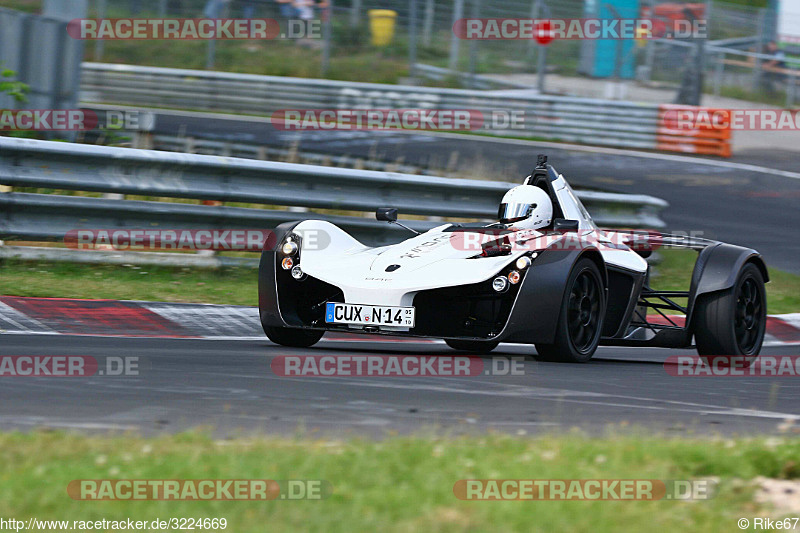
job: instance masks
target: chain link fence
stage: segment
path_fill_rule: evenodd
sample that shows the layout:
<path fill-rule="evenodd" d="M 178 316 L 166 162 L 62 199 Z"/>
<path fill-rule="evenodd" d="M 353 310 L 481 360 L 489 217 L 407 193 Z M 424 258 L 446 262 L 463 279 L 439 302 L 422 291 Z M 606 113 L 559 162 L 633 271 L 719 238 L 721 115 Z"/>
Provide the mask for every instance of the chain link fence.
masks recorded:
<path fill-rule="evenodd" d="M 664 10 L 679 14 L 687 8 L 709 20 L 707 39 L 663 39 L 642 41 L 556 40 L 543 47 L 534 40 L 464 40 L 454 35 L 453 23 L 460 18 L 574 19 L 611 17 L 616 8 L 602 0 L 135 0 L 90 0 L 92 18 L 148 17 L 194 18 L 212 15 L 224 18 L 274 18 L 285 24 L 306 8 L 320 23 L 320 38 L 299 39 L 294 43 L 246 44 L 230 41 L 155 46 L 140 42 L 113 43 L 98 41 L 87 44 L 87 60 L 183 68 L 206 68 L 251 73 L 485 89 L 501 87 L 574 95 L 624 99 L 640 98 L 625 92 L 597 95 L 597 88 L 612 82 L 661 89 L 658 94 L 648 95 L 648 101 L 662 103 L 696 103 L 702 93 L 794 104 L 799 51 L 787 49 L 781 73 L 765 73 L 763 65 L 771 60 L 763 45 L 775 36 L 776 16 L 772 10 L 713 0 L 694 2 L 643 0 L 637 6 L 618 13 L 621 18 L 639 18 Z M 393 34 L 388 44 L 379 47 L 371 40 L 370 11 L 387 9 L 395 12 Z M 31 0 L 0 0 L 0 5 L 6 5 Z"/>

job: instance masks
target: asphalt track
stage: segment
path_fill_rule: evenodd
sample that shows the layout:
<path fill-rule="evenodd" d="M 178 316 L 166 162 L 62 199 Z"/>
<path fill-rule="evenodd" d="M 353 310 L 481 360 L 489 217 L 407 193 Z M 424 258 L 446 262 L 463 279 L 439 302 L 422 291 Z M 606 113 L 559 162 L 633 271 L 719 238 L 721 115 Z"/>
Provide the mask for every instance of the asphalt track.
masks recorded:
<path fill-rule="evenodd" d="M 619 348 L 601 348 L 591 363 L 582 365 L 535 362 L 529 358 L 522 359 L 523 375 L 500 375 L 459 378 L 443 377 L 280 377 L 269 369 L 275 356 L 304 354 L 325 355 L 455 355 L 446 345 L 435 343 L 325 340 L 308 350 L 282 348 L 263 340 L 209 340 L 124 338 L 3 334 L 0 355 L 73 355 L 139 357 L 139 376 L 95 376 L 90 378 L 4 377 L 0 389 L 0 429 L 28 431 L 36 427 L 93 432 L 133 432 L 147 435 L 205 426 L 219 436 L 266 434 L 382 437 L 397 433 L 477 433 L 489 430 L 519 434 L 559 433 L 576 428 L 593 435 L 637 431 L 667 436 L 769 434 L 785 430 L 787 420 L 800 422 L 800 388 L 797 377 L 677 377 L 669 375 L 663 363 L 668 356 L 691 351 Z M 493 356 L 518 357 L 531 353 L 532 347 L 502 344 Z M 799 355 L 800 346 L 765 347 L 763 355 Z"/>
<path fill-rule="evenodd" d="M 729 160 L 715 159 L 707 165 L 698 158 L 626 153 L 614 150 L 565 148 L 551 143 L 526 142 L 473 136 L 371 131 L 280 131 L 264 119 L 220 118 L 197 117 L 177 112 L 157 111 L 158 133 L 285 147 L 296 145 L 302 151 L 395 161 L 434 169 L 457 168 L 472 177 L 517 181 L 529 173 L 539 152 L 548 154 L 550 161 L 574 186 L 616 192 L 647 194 L 665 199 L 671 204 L 662 214 L 669 231 L 692 232 L 696 235 L 755 248 L 764 255 L 769 266 L 800 274 L 800 240 L 796 236 L 800 223 L 800 161 L 795 153 L 777 151 L 741 153 Z"/>
<path fill-rule="evenodd" d="M 693 351 L 601 347 L 591 363 L 584 365 L 540 363 L 524 357 L 522 375 L 501 375 L 460 378 L 440 377 L 280 377 L 270 370 L 271 360 L 284 354 L 344 355 L 353 354 L 454 355 L 442 343 L 325 340 L 308 350 L 282 348 L 263 340 L 218 340 L 32 335 L 1 335 L 0 355 L 72 355 L 140 357 L 139 376 L 96 376 L 88 378 L 6 377 L 0 379 L 0 428 L 27 430 L 39 427 L 95 432 L 122 431 L 153 434 L 207 426 L 220 436 L 259 434 L 365 435 L 379 437 L 399 432 L 481 433 L 491 430 L 521 434 L 562 432 L 577 428 L 590 434 L 641 431 L 666 435 L 769 434 L 784 431 L 787 421 L 800 423 L 800 388 L 797 377 L 671 377 L 664 365 L 666 357 Z M 511 182 L 528 173 L 538 153 L 547 153 L 552 163 L 576 186 L 614 191 L 653 194 L 672 204 L 662 215 L 672 230 L 704 232 L 704 236 L 758 248 L 769 265 L 800 273 L 800 244 L 794 235 L 800 224 L 800 173 L 800 163 L 787 153 L 741 155 L 728 165 L 694 163 L 686 158 L 673 159 L 559 147 L 545 144 L 422 134 L 363 132 L 279 132 L 263 121 L 195 118 L 160 111 L 159 132 L 282 146 L 297 143 L 301 150 L 401 161 L 440 169 L 449 165 Z M 493 356 L 519 357 L 531 353 L 532 347 L 502 345 Z M 800 346 L 764 347 L 763 355 L 800 355 Z M 747 165 L 765 166 L 787 172 L 753 169 Z"/>

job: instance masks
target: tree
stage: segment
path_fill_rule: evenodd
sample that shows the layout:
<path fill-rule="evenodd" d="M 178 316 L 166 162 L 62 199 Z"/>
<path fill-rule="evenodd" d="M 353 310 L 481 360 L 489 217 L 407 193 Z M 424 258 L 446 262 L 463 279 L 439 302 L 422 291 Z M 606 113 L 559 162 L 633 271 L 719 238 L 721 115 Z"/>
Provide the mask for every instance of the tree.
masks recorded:
<path fill-rule="evenodd" d="M 27 94 L 29 91 L 29 87 L 27 84 L 14 80 L 17 73 L 9 69 L 2 69 L 0 72 L 0 94 L 7 94 L 14 98 L 15 101 L 19 102 L 23 102 L 27 100 Z"/>

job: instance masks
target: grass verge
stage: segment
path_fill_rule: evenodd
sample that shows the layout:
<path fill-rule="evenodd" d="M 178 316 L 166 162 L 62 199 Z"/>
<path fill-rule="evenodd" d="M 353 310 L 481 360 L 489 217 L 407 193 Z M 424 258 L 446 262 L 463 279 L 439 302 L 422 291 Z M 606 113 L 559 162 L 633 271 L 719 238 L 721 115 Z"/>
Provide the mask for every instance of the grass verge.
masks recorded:
<path fill-rule="evenodd" d="M 662 290 L 688 290 L 693 266 L 697 256 L 695 252 L 688 250 L 663 249 L 658 252 L 664 259 L 654 267 L 655 273 L 651 280 L 651 284 L 654 288 Z M 767 293 L 768 313 L 773 314 L 791 313 L 800 311 L 800 276 L 771 268 L 767 265 L 771 280 L 766 286 Z"/>
<path fill-rule="evenodd" d="M 47 262 L 27 262 L 15 260 L 7 260 L 0 263 L 0 294 L 16 296 L 97 299 L 137 300 L 183 302 L 256 306 L 258 302 L 257 287 L 257 270 L 249 268 L 200 269 L 140 266 L 93 265 Z"/>
<path fill-rule="evenodd" d="M 6 260 L 0 264 L 0 294 L 16 296 L 106 299 L 127 299 L 257 306 L 257 273 L 255 269 L 241 268 L 228 268 L 216 270 L 141 266 L 94 265 Z M 660 250 L 663 259 L 656 267 L 651 283 L 656 288 L 664 290 L 687 290 L 695 257 L 695 252 L 678 250 Z M 770 268 L 771 282 L 767 284 L 768 310 L 771 314 L 800 312 L 800 276 Z"/>
<path fill-rule="evenodd" d="M 20 519 L 99 520 L 193 518 L 227 518 L 227 531 L 277 531 L 620 531 L 644 531 L 657 524 L 665 530 L 702 532 L 737 530 L 737 518 L 767 511 L 753 502 L 753 489 L 743 482 L 758 476 L 788 479 L 800 477 L 800 438 L 681 440 L 633 436 L 592 439 L 575 434 L 559 437 L 526 438 L 497 435 L 478 437 L 392 437 L 384 440 L 238 439 L 219 442 L 200 434 L 184 434 L 148 440 L 134 437 L 93 437 L 41 432 L 30 434 L 0 434 L 0 455 L 5 466 L 0 487 L 0 515 Z M 455 498 L 452 485 L 462 479 L 697 479 L 719 477 L 719 489 L 715 497 L 700 501 L 520 501 L 516 502 L 462 501 Z M 285 479 L 326 480 L 333 486 L 333 494 L 325 500 L 252 502 L 242 501 L 72 501 L 65 490 L 70 481 L 81 479 Z"/>

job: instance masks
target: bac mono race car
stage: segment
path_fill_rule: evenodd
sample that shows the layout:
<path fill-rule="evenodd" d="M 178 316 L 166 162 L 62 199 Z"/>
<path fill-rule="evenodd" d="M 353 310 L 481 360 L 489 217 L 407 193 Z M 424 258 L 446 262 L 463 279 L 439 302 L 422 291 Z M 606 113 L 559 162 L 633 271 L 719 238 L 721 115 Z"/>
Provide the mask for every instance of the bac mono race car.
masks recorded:
<path fill-rule="evenodd" d="M 761 350 L 766 324 L 766 265 L 755 250 L 709 240 L 658 233 L 599 230 L 563 176 L 540 156 L 536 168 L 521 185 L 508 190 L 500 204 L 497 222 L 487 225 L 446 223 L 394 245 L 369 248 L 333 224 L 318 219 L 287 223 L 277 227 L 274 242 L 262 252 L 259 277 L 259 304 L 261 321 L 268 339 L 280 345 L 305 348 L 316 343 L 326 331 L 441 338 L 453 349 L 488 353 L 501 342 L 535 344 L 537 360 L 581 362 L 589 361 L 599 344 L 685 348 L 694 345 L 701 356 L 737 356 L 750 363 Z M 655 246 L 687 248 L 698 252 L 688 291 L 661 291 L 650 289 L 648 257 Z M 385 207 L 377 210 L 377 219 L 397 224 L 397 210 Z"/>

